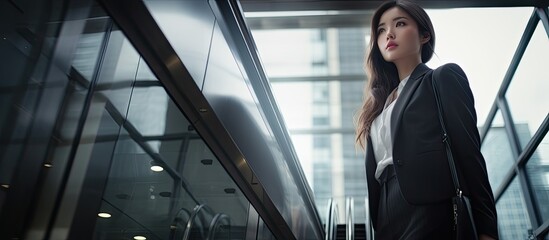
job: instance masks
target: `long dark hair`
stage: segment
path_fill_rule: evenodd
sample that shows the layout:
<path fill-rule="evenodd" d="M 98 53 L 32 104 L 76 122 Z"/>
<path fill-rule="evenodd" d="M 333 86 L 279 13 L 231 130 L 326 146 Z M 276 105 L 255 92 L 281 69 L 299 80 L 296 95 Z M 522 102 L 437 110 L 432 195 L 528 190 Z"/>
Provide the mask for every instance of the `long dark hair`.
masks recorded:
<path fill-rule="evenodd" d="M 384 3 L 377 9 L 372 18 L 371 25 L 371 35 L 368 55 L 366 61 L 366 69 L 369 80 L 364 93 L 366 97 L 362 106 L 358 113 L 356 133 L 356 141 L 363 149 L 365 144 L 365 137 L 369 134 L 371 126 L 376 117 L 382 112 L 386 100 L 388 96 L 399 84 L 399 78 L 397 69 L 394 63 L 388 62 L 384 60 L 377 43 L 378 35 L 377 27 L 384 12 L 394 7 L 397 7 L 409 14 L 413 18 L 417 24 L 420 35 L 429 34 L 430 40 L 421 48 L 421 59 L 423 63 L 429 61 L 433 55 L 435 43 L 435 35 L 433 26 L 431 21 L 425 10 L 415 3 L 407 0 L 398 0 L 394 1 L 388 1 Z"/>

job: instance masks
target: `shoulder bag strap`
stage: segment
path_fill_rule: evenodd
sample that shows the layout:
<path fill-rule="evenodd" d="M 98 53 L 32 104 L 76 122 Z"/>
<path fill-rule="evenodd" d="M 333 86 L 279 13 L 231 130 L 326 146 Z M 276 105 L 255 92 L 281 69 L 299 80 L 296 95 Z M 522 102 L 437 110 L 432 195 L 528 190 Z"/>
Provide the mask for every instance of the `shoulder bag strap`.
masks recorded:
<path fill-rule="evenodd" d="M 457 173 L 455 164 L 451 150 L 450 144 L 450 140 L 446 130 L 445 124 L 443 118 L 443 111 L 437 87 L 436 79 L 439 79 L 440 71 L 440 67 L 435 69 L 432 75 L 432 85 L 438 111 L 438 116 L 440 123 L 442 127 L 443 135 L 443 141 L 445 145 L 446 149 L 447 157 L 451 174 L 457 195 L 460 195 L 461 190 Z"/>

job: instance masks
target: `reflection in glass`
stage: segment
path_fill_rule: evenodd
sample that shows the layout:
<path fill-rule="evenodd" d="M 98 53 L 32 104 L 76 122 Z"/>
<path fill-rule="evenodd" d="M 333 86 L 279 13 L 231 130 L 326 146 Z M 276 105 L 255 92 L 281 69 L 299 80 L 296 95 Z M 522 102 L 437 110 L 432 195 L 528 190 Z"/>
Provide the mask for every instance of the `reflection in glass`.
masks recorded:
<path fill-rule="evenodd" d="M 127 113 L 129 101 L 132 94 L 132 87 L 135 81 L 137 69 L 140 64 L 140 57 L 128 40 L 118 28 L 115 25 L 110 33 L 107 47 L 101 67 L 98 83 L 96 87 L 96 91 L 101 93 L 105 97 L 109 99 L 109 103 L 113 106 L 115 111 L 119 112 L 122 117 L 125 117 Z"/>
<path fill-rule="evenodd" d="M 549 96 L 546 91 L 549 90 L 549 75 L 547 72 L 547 66 L 545 59 L 549 54 L 549 39 L 542 23 L 540 21 L 529 43 L 513 78 L 506 95 L 517 132 L 521 147 L 525 147 L 539 127 L 544 119 L 548 116 L 549 110 Z"/>
<path fill-rule="evenodd" d="M 514 162 L 509 139 L 506 132 L 505 125 L 499 110 L 498 110 L 487 134 L 483 140 L 481 150 L 486 162 L 489 180 L 493 191 L 497 191 L 500 186 L 503 179 L 512 167 Z"/>
<path fill-rule="evenodd" d="M 501 240 L 505 240 L 528 239 L 528 229 L 532 229 L 529 219 L 520 185 L 518 180 L 516 177 L 508 187 L 502 197 L 497 201 L 496 206 L 498 217 L 499 236 Z"/>
<path fill-rule="evenodd" d="M 538 209 L 543 221 L 547 221 L 549 218 L 549 149 L 549 135 L 546 135 L 533 154 L 528 161 L 526 167 L 527 174 L 534 194 Z"/>
<path fill-rule="evenodd" d="M 66 69 L 60 69 L 53 62 L 63 65 L 68 64 L 58 59 L 53 59 L 55 55 L 52 44 L 60 39 L 60 29 L 63 23 L 55 21 L 60 13 L 56 11 L 51 11 L 43 14 L 30 7 L 23 12 L 18 6 L 20 2 L 2 2 L 0 9 L 1 28 L 0 33 L 0 174 L 0 210 L 12 186 L 12 178 L 16 172 L 17 166 L 23 157 L 24 151 L 29 141 L 28 137 L 32 126 L 38 118 L 45 117 L 39 115 L 38 100 L 42 97 L 63 92 L 64 88 L 70 80 L 67 76 Z M 36 149 L 49 146 L 47 140 L 38 142 L 32 139 Z M 24 5 L 31 5 L 37 9 L 47 4 L 28 0 Z M 50 111 L 57 112 L 60 106 L 52 103 Z M 58 79 L 48 78 L 48 74 L 60 74 Z M 41 155 L 39 159 L 32 159 L 33 163 L 44 161 Z M 44 124 L 44 131 L 53 131 L 53 129 L 45 129 L 48 125 Z M 44 86 L 48 86 L 48 93 L 44 93 Z"/>
<path fill-rule="evenodd" d="M 207 1 L 160 1 L 148 0 L 144 2 L 152 15 L 180 58 L 199 87 L 202 87 L 210 46 L 210 42 L 214 24 L 215 18 Z"/>
<path fill-rule="evenodd" d="M 183 114 L 170 98 L 143 61 L 134 61 L 125 58 L 139 57 L 134 54 L 124 54 L 120 52 L 118 63 L 131 61 L 135 63 L 133 75 L 117 78 L 126 88 L 119 84 L 103 85 L 102 91 L 108 93 L 103 95 L 107 100 L 108 111 L 121 127 L 120 134 L 115 134 L 117 139 L 106 187 L 103 194 L 101 211 L 112 212 L 112 217 L 107 219 L 98 217 L 93 239 L 113 239 L 124 238 L 131 239 L 135 236 L 143 236 L 149 239 L 180 239 L 186 235 L 194 239 L 205 239 L 209 236 L 214 236 L 218 239 L 225 239 L 229 236 L 239 238 L 244 238 L 249 203 Z M 128 72 L 127 64 L 114 64 L 109 67 L 109 72 Z M 110 91 L 109 86 L 130 94 L 124 102 L 118 94 Z M 151 171 L 152 166 L 162 166 L 162 171 Z M 108 75 L 103 74 L 102 81 L 108 81 Z M 115 74 L 112 78 L 119 76 Z"/>
<path fill-rule="evenodd" d="M 73 68 L 77 70 L 83 77 L 89 81 L 92 79 L 96 64 L 99 53 L 99 48 L 101 45 L 103 39 L 104 33 L 103 31 L 99 32 L 93 32 L 85 34 L 80 38 L 78 46 L 74 55 L 73 64 Z M 87 27 L 90 29 L 95 29 L 96 25 L 92 27 Z M 101 19 L 100 22 L 105 22 L 105 19 Z M 95 21 L 88 21 L 92 23 Z"/>
<path fill-rule="evenodd" d="M 274 240 L 276 239 L 272 233 L 269 229 L 264 222 L 262 218 L 259 218 L 258 228 L 257 239 L 268 240 Z"/>
<path fill-rule="evenodd" d="M 107 19 L 88 19 L 84 21 L 83 32 L 72 32 L 71 38 L 74 42 L 74 49 L 69 46 L 62 50 L 58 48 L 54 52 L 53 45 L 64 38 L 57 39 L 58 28 L 64 25 L 64 21 L 55 21 L 44 24 L 38 18 L 25 25 L 24 20 L 15 18 L 17 22 L 12 30 L 9 23 L 3 22 L 0 43 L 0 51 L 3 55 L 0 71 L 0 158 L 0 184 L 9 186 L 13 174 L 18 174 L 14 167 L 23 157 L 20 151 L 27 148 L 31 151 L 47 146 L 49 156 L 36 156 L 28 166 L 38 163 L 42 165 L 43 175 L 35 190 L 36 211 L 28 229 L 35 229 L 26 237 L 30 239 L 43 237 L 41 230 L 47 229 L 49 221 L 55 208 L 55 202 L 62 186 L 67 164 L 71 161 L 70 154 L 75 141 L 79 141 L 84 145 L 89 143 L 89 135 L 83 134 L 80 139 L 75 139 L 77 132 L 77 126 L 82 117 L 84 104 L 100 49 L 103 44 L 104 30 L 107 24 Z M 48 140 L 32 146 L 27 139 L 31 124 L 36 124 L 48 136 Z M 57 122 L 52 129 L 48 129 L 47 117 L 38 113 L 43 109 L 37 109 L 42 98 L 55 104 L 46 104 L 48 113 L 54 115 Z M 69 51 L 74 50 L 74 57 L 55 59 L 60 51 Z M 42 16 L 49 14 L 33 14 L 29 12 L 27 15 L 32 18 Z M 4 11 L 9 9 L 1 8 L 2 16 L 10 16 Z M 105 126 L 109 119 L 98 119 Z M 10 188 L 1 187 L 2 194 Z M 26 168 L 18 168 L 24 175 Z M 3 202 L 3 195 L 0 195 L 0 206 Z M 52 95 L 59 98 L 59 105 Z M 50 76 L 60 76 L 54 79 Z"/>

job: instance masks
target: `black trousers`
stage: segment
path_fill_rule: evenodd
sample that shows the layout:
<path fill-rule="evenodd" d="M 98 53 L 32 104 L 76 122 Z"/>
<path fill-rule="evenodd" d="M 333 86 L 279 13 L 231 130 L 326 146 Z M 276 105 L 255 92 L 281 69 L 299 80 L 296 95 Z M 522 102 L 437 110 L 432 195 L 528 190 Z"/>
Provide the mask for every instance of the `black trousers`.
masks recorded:
<path fill-rule="evenodd" d="M 413 205 L 408 203 L 403 197 L 395 173 L 393 165 L 389 165 L 384 171 L 380 178 L 381 189 L 379 207 L 377 219 L 377 227 L 375 235 L 375 240 L 410 239 L 452 239 L 453 219 L 453 212 L 450 198 L 447 202 L 438 204 L 426 205 Z"/>

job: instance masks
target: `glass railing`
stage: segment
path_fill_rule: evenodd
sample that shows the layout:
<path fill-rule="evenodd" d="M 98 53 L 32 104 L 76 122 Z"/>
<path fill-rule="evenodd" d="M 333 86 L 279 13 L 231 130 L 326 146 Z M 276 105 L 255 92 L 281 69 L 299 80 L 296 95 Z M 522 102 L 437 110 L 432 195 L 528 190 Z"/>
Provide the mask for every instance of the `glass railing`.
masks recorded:
<path fill-rule="evenodd" d="M 210 5 L 219 24 L 214 30 L 213 50 L 217 33 L 222 34 L 223 43 L 220 44 L 220 49 L 224 48 L 230 50 L 226 58 L 220 58 L 219 63 L 230 67 L 237 77 L 222 82 L 218 79 L 205 79 L 204 88 L 204 94 L 216 110 L 226 109 L 227 99 L 241 99 L 238 107 L 230 110 L 243 109 L 243 119 L 250 118 L 250 122 L 240 120 L 240 124 L 234 124 L 230 131 L 239 129 L 249 129 L 262 133 L 258 143 L 246 136 L 241 139 L 242 151 L 252 157 L 248 159 L 253 170 L 257 173 L 259 180 L 263 182 L 267 194 L 290 228 L 294 236 L 299 239 L 321 239 L 324 234 L 319 214 L 310 188 L 304 174 L 280 111 L 277 105 L 263 66 L 260 60 L 257 48 L 247 25 L 241 8 L 237 1 L 217 1 L 209 0 Z M 231 124 L 231 116 L 220 116 L 222 121 Z M 266 149 L 262 154 L 257 155 L 257 150 Z M 218 90 L 223 88 L 231 90 L 222 92 Z"/>

